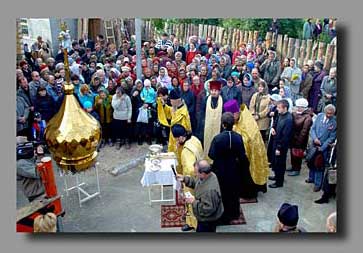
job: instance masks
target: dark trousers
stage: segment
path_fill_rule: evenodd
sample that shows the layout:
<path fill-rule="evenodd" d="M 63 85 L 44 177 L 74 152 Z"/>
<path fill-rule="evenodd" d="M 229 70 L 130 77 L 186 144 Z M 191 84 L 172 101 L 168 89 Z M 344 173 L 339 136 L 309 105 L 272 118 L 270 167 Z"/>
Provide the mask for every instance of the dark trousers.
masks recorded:
<path fill-rule="evenodd" d="M 280 151 L 280 155 L 276 156 L 278 155 L 274 154 L 272 169 L 274 171 L 276 180 L 276 185 L 282 186 L 284 181 L 284 175 L 286 170 L 286 166 L 287 150 L 285 151 Z M 275 153 L 275 150 L 274 151 Z"/>
<path fill-rule="evenodd" d="M 266 143 L 268 139 L 267 136 L 267 131 L 269 130 L 260 130 L 261 135 L 264 142 Z"/>
<path fill-rule="evenodd" d="M 114 119 L 112 123 L 113 125 L 113 136 L 115 140 L 119 139 L 122 141 L 120 142 L 128 141 L 130 140 L 129 131 L 129 125 L 127 121 L 128 120 L 120 120 Z"/>
<path fill-rule="evenodd" d="M 150 133 L 148 131 L 148 123 L 137 122 L 136 125 L 136 135 L 138 140 L 143 140 L 148 137 L 150 138 Z"/>
<path fill-rule="evenodd" d="M 112 134 L 111 123 L 103 123 L 101 124 L 102 132 L 102 139 L 104 139 L 106 141 L 110 139 L 114 139 L 112 138 Z"/>
<path fill-rule="evenodd" d="M 198 221 L 196 232 L 216 232 L 216 223 L 217 225 L 216 221 L 206 222 L 202 222 Z"/>
<path fill-rule="evenodd" d="M 323 195 L 322 197 L 326 199 L 330 199 L 332 197 L 336 195 L 336 184 L 329 184 L 328 175 L 328 171 L 327 169 L 324 177 L 322 189 L 323 191 Z"/>
<path fill-rule="evenodd" d="M 292 171 L 296 171 L 300 172 L 302 164 L 302 158 L 301 158 L 294 156 L 293 156 L 292 152 L 290 152 L 291 154 L 291 161 Z"/>

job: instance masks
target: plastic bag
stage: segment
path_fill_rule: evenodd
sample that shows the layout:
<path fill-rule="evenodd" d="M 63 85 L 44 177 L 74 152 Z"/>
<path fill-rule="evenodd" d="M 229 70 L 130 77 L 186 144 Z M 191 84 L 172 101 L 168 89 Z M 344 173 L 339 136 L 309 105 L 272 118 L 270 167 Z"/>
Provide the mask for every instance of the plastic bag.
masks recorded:
<path fill-rule="evenodd" d="M 139 110 L 138 116 L 137 118 L 137 122 L 144 123 L 148 123 L 148 110 L 142 107 Z"/>

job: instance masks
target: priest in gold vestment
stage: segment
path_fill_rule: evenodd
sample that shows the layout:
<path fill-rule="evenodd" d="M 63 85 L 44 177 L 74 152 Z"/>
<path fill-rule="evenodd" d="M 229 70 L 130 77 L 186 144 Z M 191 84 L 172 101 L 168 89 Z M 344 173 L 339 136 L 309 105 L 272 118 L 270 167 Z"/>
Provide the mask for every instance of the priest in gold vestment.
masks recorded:
<path fill-rule="evenodd" d="M 260 133 L 259 128 L 254 118 L 251 113 L 248 109 L 243 103 L 239 109 L 238 102 L 235 100 L 230 100 L 225 103 L 224 108 L 225 112 L 233 112 L 235 119 L 235 124 L 232 130 L 238 133 L 242 136 L 247 156 L 250 163 L 250 172 L 254 185 L 250 185 L 242 188 L 241 195 L 242 198 L 256 198 L 258 190 L 266 193 L 267 189 L 266 185 L 269 174 L 269 168 L 268 164 L 267 153 L 262 137 Z"/>
<path fill-rule="evenodd" d="M 191 132 L 187 132 L 183 126 L 179 124 L 175 124 L 171 129 L 172 134 L 175 139 L 178 146 L 182 146 L 181 157 L 181 166 L 182 174 L 183 176 L 196 177 L 194 167 L 195 162 L 203 158 L 203 150 L 202 145 L 198 138 L 191 135 Z M 182 229 L 183 231 L 187 231 L 193 228 L 197 229 L 197 220 L 193 213 L 192 206 L 189 204 L 187 207 L 186 225 Z M 194 190 L 188 187 L 184 187 L 184 192 L 189 192 L 194 196 Z"/>
<path fill-rule="evenodd" d="M 220 94 L 221 86 L 221 82 L 217 81 L 210 81 L 209 83 L 210 95 L 206 99 L 204 106 L 202 109 L 205 113 L 204 118 L 204 137 L 203 139 L 204 143 L 203 145 L 205 158 L 210 162 L 212 161 L 208 156 L 209 149 L 213 138 L 221 132 L 221 124 L 220 124 L 223 111 L 223 100 Z"/>
<path fill-rule="evenodd" d="M 173 125 L 178 124 L 182 125 L 186 130 L 186 131 L 191 132 L 191 124 L 189 115 L 187 107 L 183 102 L 180 96 L 180 92 L 174 89 L 170 92 L 169 97 L 172 106 L 167 105 L 165 101 L 164 101 L 162 97 L 158 97 L 157 102 L 157 111 L 159 122 L 163 125 L 171 128 Z M 181 160 L 181 156 L 182 146 L 177 147 L 177 144 L 170 130 L 168 146 L 168 152 L 174 152 L 176 155 L 178 161 L 177 172 L 182 173 L 180 164 Z M 169 125 L 168 119 L 171 123 Z"/>

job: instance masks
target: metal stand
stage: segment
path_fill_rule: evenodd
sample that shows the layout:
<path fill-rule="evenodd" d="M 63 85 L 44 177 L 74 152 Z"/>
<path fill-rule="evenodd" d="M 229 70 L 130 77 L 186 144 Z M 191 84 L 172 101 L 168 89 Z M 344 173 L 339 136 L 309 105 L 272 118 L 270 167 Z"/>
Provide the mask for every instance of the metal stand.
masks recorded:
<path fill-rule="evenodd" d="M 149 198 L 149 202 L 150 206 L 151 206 L 153 202 L 168 202 L 172 201 L 174 205 L 175 203 L 175 190 L 174 190 L 172 185 L 169 186 L 172 187 L 172 194 L 173 192 L 172 198 L 168 199 L 164 199 L 164 185 L 158 184 L 153 184 L 148 187 Z M 152 199 L 151 196 L 151 188 L 154 186 L 160 186 L 160 199 Z"/>
<path fill-rule="evenodd" d="M 82 207 L 82 203 L 83 203 L 97 196 L 100 196 L 100 188 L 99 181 L 98 170 L 97 166 L 92 167 L 95 171 L 97 187 L 97 191 L 96 192 L 92 194 L 88 193 L 85 189 L 82 188 L 83 185 L 86 185 L 86 183 L 82 181 L 79 174 L 71 175 L 63 174 L 64 179 L 64 183 L 65 187 L 66 195 L 69 196 L 69 191 L 74 190 L 72 189 L 77 189 L 79 202 L 80 207 Z M 72 186 L 68 188 L 67 177 L 75 177 L 76 181 L 76 185 Z M 81 195 L 82 192 L 86 197 L 82 198 Z"/>

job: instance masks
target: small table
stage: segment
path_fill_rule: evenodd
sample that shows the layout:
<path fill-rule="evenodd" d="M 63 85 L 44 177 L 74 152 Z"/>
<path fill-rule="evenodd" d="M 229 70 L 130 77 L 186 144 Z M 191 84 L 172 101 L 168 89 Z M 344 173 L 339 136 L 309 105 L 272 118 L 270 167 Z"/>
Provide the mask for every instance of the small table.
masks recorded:
<path fill-rule="evenodd" d="M 175 205 L 175 191 L 178 187 L 177 180 L 176 182 L 175 176 L 171 168 L 172 164 L 176 169 L 177 164 L 177 160 L 174 155 L 172 155 L 169 153 L 163 153 L 156 157 L 150 158 L 145 158 L 145 171 L 141 180 L 141 185 L 148 187 L 149 199 L 150 206 L 154 202 L 168 202 L 172 201 Z M 151 199 L 151 188 L 155 186 L 160 187 L 161 193 L 159 199 Z M 164 186 L 172 186 L 172 198 L 166 199 L 164 197 Z M 159 169 L 155 169 L 154 165 L 152 163 L 152 159 L 160 159 Z"/>

